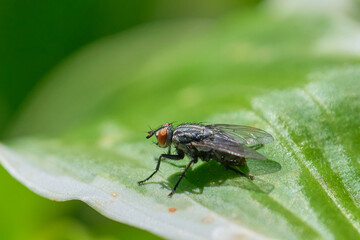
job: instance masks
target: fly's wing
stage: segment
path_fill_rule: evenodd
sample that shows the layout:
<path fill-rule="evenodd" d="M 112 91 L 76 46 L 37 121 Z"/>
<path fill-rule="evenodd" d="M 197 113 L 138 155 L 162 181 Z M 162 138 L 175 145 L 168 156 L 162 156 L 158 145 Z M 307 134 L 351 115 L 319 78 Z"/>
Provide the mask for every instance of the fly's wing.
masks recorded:
<path fill-rule="evenodd" d="M 251 147 L 272 142 L 274 140 L 272 136 L 273 135 L 271 135 L 265 131 L 254 127 L 240 125 L 224 124 L 215 124 L 213 125 L 206 125 L 205 127 L 215 130 L 216 130 L 223 134 L 230 136 L 230 137 L 234 139 L 229 141 L 234 141 L 234 140 L 248 147 Z"/>
<path fill-rule="evenodd" d="M 261 160 L 266 160 L 267 158 L 259 153 L 253 149 L 246 146 L 242 144 L 237 142 L 231 141 L 225 136 L 221 135 L 217 135 L 213 138 L 207 138 L 197 142 L 192 142 L 191 144 L 199 151 L 207 151 L 214 150 L 231 155 L 238 157 L 242 157 L 247 158 Z"/>

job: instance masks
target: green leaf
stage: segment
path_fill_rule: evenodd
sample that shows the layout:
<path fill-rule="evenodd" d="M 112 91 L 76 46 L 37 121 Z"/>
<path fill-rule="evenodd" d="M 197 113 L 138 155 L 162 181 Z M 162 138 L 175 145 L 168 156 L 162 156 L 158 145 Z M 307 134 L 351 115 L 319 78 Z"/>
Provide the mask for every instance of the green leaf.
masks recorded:
<path fill-rule="evenodd" d="M 29 99 L 13 126 L 7 133 L 8 138 L 0 148 L 0 159 L 3 166 L 16 178 L 38 194 L 57 201 L 80 199 L 110 218 L 142 228 L 167 238 L 200 239 L 223 239 L 236 237 L 300 239 L 331 238 L 355 239 L 360 236 L 359 184 L 360 90 L 358 65 L 334 69 L 342 62 L 356 63 L 356 59 L 348 56 L 327 57 L 313 50 L 325 32 L 333 28 L 327 18 L 298 18 L 280 19 L 262 12 L 235 15 L 216 23 L 195 21 L 153 25 L 95 43 L 74 56 L 53 72 Z M 190 170 L 172 199 L 166 198 L 188 159 L 176 163 L 164 162 L 159 173 L 147 184 L 138 187 L 137 181 L 144 179 L 153 171 L 156 163 L 153 159 L 163 151 L 144 139 L 148 124 L 154 127 L 167 121 L 204 121 L 243 124 L 261 127 L 274 135 L 275 142 L 259 150 L 271 160 L 263 161 L 248 160 L 244 169 L 257 177 L 252 181 L 227 171 L 215 162 L 199 163 Z M 309 84 L 306 76 L 315 69 L 331 69 L 310 76 Z"/>
<path fill-rule="evenodd" d="M 358 81 L 360 74 L 358 67 L 351 68 L 345 70 L 335 71 L 316 77 L 324 80 L 309 84 L 303 88 L 285 91 L 278 91 L 253 99 L 252 110 L 214 116 L 211 121 L 215 122 L 244 123 L 264 128 L 273 134 L 276 140 L 274 144 L 265 147 L 262 153 L 272 159 L 264 162 L 248 160 L 248 170 L 257 177 L 252 181 L 228 172 L 215 162 L 199 164 L 191 170 L 181 184 L 177 193 L 171 200 L 166 197 L 181 171 L 178 166 L 185 164 L 185 160 L 175 166 L 167 163 L 162 164 L 160 173 L 144 186 L 137 186 L 136 181 L 144 178 L 152 172 L 156 161 L 149 161 L 160 153 L 153 145 L 144 143 L 117 143 L 118 127 L 109 123 L 101 127 L 110 129 L 95 145 L 85 145 L 60 139 L 38 138 L 21 138 L 10 142 L 11 150 L 2 144 L 1 149 L 2 163 L 11 174 L 39 194 L 58 201 L 73 199 L 80 199 L 110 218 L 144 228 L 168 238 L 180 238 L 203 239 L 211 237 L 232 236 L 243 234 L 251 238 L 271 237 L 280 238 L 344 238 L 353 239 L 359 236 L 360 211 L 359 207 L 360 191 L 359 179 L 360 174 L 359 157 L 360 121 L 357 114 L 360 110 L 360 85 Z"/>

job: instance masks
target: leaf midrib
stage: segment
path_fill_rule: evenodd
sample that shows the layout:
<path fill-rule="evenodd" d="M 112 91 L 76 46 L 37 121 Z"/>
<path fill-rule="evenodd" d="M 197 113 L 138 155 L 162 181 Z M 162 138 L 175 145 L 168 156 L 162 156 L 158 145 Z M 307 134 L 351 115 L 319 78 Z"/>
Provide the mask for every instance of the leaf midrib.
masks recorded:
<path fill-rule="evenodd" d="M 332 190 L 326 190 L 327 186 L 321 183 L 321 181 L 314 176 L 312 172 L 308 167 L 303 161 L 300 155 L 304 155 L 301 152 L 300 147 L 294 142 L 290 136 L 290 134 L 288 134 L 288 139 L 282 136 L 280 132 L 281 132 L 281 130 L 276 128 L 276 126 L 272 124 L 264 117 L 262 113 L 253 109 L 254 113 L 255 114 L 267 124 L 273 131 L 276 135 L 280 141 L 278 142 L 282 142 L 285 148 L 288 152 L 292 154 L 294 158 L 302 167 L 302 169 L 306 170 L 308 174 L 313 180 L 313 181 L 317 183 L 320 188 L 329 198 L 332 202 L 333 204 L 343 217 L 347 220 L 348 224 L 352 230 L 355 230 L 360 236 L 360 234 L 359 230 L 355 227 L 356 223 L 355 225 L 351 220 L 351 218 L 347 217 L 346 208 L 342 207 L 341 204 L 337 203 L 336 199 L 331 195 L 333 195 L 331 191 Z M 327 226 L 328 230 L 329 230 L 333 233 L 332 229 Z M 296 151 L 292 151 L 293 149 L 297 149 Z M 351 213 L 348 215 L 353 216 Z M 291 147 L 292 144 L 295 147 Z M 284 129 L 282 129 L 286 131 L 288 130 Z"/>

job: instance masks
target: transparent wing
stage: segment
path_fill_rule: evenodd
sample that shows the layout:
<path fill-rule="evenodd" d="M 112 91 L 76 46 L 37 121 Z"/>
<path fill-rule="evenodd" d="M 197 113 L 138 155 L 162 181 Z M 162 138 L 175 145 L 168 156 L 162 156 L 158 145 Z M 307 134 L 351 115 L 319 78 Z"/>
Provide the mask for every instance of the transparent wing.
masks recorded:
<path fill-rule="evenodd" d="M 235 140 L 242 144 L 243 144 L 249 147 L 253 147 L 258 145 L 265 144 L 272 142 L 273 142 L 274 138 L 270 134 L 263 130 L 253 127 L 240 125 L 224 124 L 214 124 L 212 125 L 206 125 L 206 127 L 215 130 L 217 130 L 223 134 L 227 135 L 231 137 Z"/>
<path fill-rule="evenodd" d="M 234 156 L 247 158 L 261 160 L 266 160 L 267 158 L 259 153 L 253 149 L 242 144 L 238 142 L 233 141 L 229 141 L 228 136 L 222 135 L 215 135 L 215 137 L 210 139 L 211 138 L 204 139 L 202 141 L 190 143 L 199 151 L 205 151 L 214 150 Z"/>

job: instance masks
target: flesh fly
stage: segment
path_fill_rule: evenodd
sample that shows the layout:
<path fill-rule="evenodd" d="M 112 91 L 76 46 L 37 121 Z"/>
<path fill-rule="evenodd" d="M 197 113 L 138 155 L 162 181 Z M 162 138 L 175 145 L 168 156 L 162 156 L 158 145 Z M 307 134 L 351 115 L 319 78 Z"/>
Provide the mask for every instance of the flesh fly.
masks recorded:
<path fill-rule="evenodd" d="M 255 150 L 273 141 L 273 137 L 268 133 L 263 130 L 253 127 L 240 125 L 224 124 L 203 125 L 201 124 L 181 124 L 174 128 L 171 123 L 166 123 L 155 130 L 148 131 L 147 139 L 155 135 L 157 139 L 157 145 L 162 148 L 169 148 L 168 154 L 162 154 L 159 156 L 155 170 L 150 176 L 143 180 L 138 182 L 138 184 L 143 184 L 151 178 L 158 172 L 160 165 L 162 159 L 179 160 L 183 159 L 185 155 L 189 156 L 191 160 L 186 166 L 179 179 L 168 196 L 170 197 L 175 193 L 176 189 L 191 165 L 197 163 L 199 159 L 206 162 L 212 159 L 217 161 L 227 168 L 248 178 L 253 180 L 253 176 L 242 172 L 234 167 L 245 164 L 246 159 L 264 160 L 268 159 Z M 171 154 L 171 146 L 175 146 L 176 154 Z"/>

